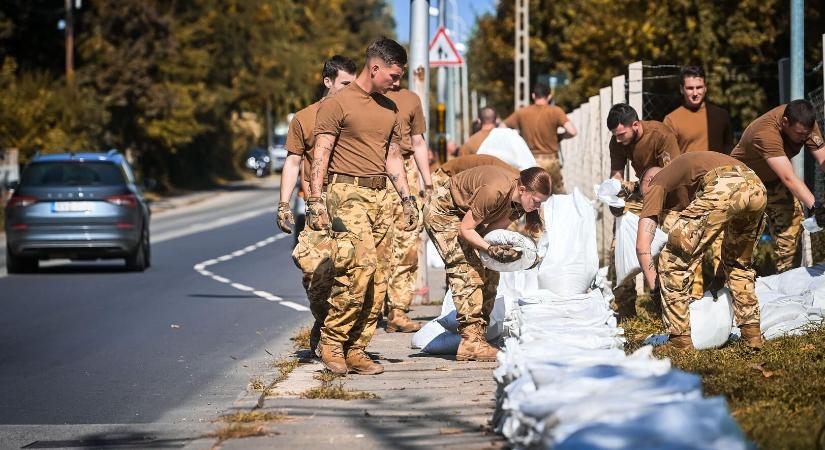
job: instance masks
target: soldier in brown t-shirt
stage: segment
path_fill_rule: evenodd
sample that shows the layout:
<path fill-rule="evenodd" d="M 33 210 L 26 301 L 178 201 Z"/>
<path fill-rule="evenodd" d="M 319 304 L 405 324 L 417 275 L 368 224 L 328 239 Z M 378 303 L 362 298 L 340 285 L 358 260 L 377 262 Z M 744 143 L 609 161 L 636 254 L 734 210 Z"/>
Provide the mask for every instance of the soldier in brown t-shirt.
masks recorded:
<path fill-rule="evenodd" d="M 505 228 L 525 213 L 534 213 L 549 196 L 552 188 L 550 175 L 541 168 L 533 167 L 518 173 L 509 168 L 493 166 L 481 166 L 466 170 L 452 176 L 446 185 L 437 186 L 434 193 L 425 204 L 424 211 L 425 228 L 444 262 L 448 284 L 451 290 L 456 308 L 461 340 L 455 359 L 462 360 L 495 361 L 497 350 L 486 342 L 485 334 L 498 285 L 498 274 L 482 265 L 477 251 L 484 251 L 497 260 L 507 262 L 516 260 L 521 254 L 508 245 L 490 245 L 478 234 L 480 229 L 491 230 Z M 527 225 L 534 228 L 542 225 L 536 217 Z"/>
<path fill-rule="evenodd" d="M 548 87 L 541 83 L 534 85 L 532 96 L 533 104 L 518 110 L 513 113 L 502 122 L 501 126 L 518 129 L 535 157 L 538 165 L 549 172 L 553 180 L 553 192 L 562 194 L 565 192 L 559 156 L 559 140 L 576 136 L 577 132 L 575 125 L 570 121 L 562 109 L 554 105 L 550 105 L 551 95 Z M 565 131 L 560 136 L 557 131 L 559 127 L 563 127 Z"/>
<path fill-rule="evenodd" d="M 816 114 L 812 104 L 804 100 L 795 100 L 786 105 L 780 105 L 753 121 L 746 129 L 731 155 L 744 163 L 758 175 L 767 188 L 768 196 L 767 214 L 769 230 L 776 244 L 774 259 L 777 271 L 781 273 L 793 268 L 803 219 L 802 205 L 817 212 L 822 210 L 821 206 L 805 183 L 795 173 L 790 159 L 797 155 L 804 145 L 821 167 L 825 160 L 825 143 L 816 121 Z"/>
<path fill-rule="evenodd" d="M 722 232 L 722 269 L 733 298 L 734 314 L 745 344 L 752 347 L 761 347 L 760 320 L 758 304 L 754 288 L 755 272 L 752 267 L 753 253 L 763 225 L 763 213 L 766 203 L 766 190 L 756 174 L 739 161 L 724 154 L 712 152 L 691 152 L 677 158 L 663 170 L 657 167 L 650 168 L 642 177 L 641 186 L 644 202 L 640 217 L 636 246 L 639 260 L 647 286 L 652 290 L 661 282 L 663 317 L 670 333 L 670 346 L 680 349 L 691 349 L 689 306 L 694 275 L 702 260 L 705 252 Z M 659 255 L 658 274 L 651 253 L 651 245 L 659 222 L 668 203 L 671 210 L 680 211 L 669 232 L 668 242 Z M 687 191 L 687 202 L 683 196 Z"/>
<path fill-rule="evenodd" d="M 680 79 L 680 91 L 684 99 L 684 103 L 665 117 L 664 124 L 671 128 L 675 135 L 682 154 L 694 151 L 714 151 L 729 154 L 734 145 L 730 115 L 725 109 L 706 101 L 705 97 L 706 93 L 705 74 L 703 68 L 696 66 L 687 66 L 682 69 Z"/>
<path fill-rule="evenodd" d="M 492 129 L 496 128 L 497 116 L 496 112 L 492 107 L 486 106 L 479 113 L 480 130 L 470 136 L 466 142 L 459 148 L 459 156 L 463 156 L 476 154 L 480 146 L 490 133 Z"/>
<path fill-rule="evenodd" d="M 393 220 L 396 225 L 392 245 L 393 259 L 386 300 L 388 312 L 385 331 L 390 332 L 415 332 L 422 326 L 412 320 L 406 315 L 414 298 L 418 267 L 418 255 L 421 242 L 420 235 L 421 228 L 417 227 L 408 231 L 403 228 L 403 210 L 400 197 L 395 194 L 391 196 L 394 202 L 393 209 Z M 432 192 L 432 181 L 430 176 L 427 144 L 424 137 L 426 126 L 421 100 L 417 94 L 400 87 L 400 79 L 386 95 L 398 107 L 398 118 L 401 131 L 401 149 L 409 189 L 419 189 L 419 172 L 423 180 L 424 189 L 428 194 Z"/>
<path fill-rule="evenodd" d="M 610 208 L 611 213 L 616 217 L 621 216 L 626 210 L 637 214 L 641 208 L 637 184 L 624 179 L 624 172 L 628 161 L 638 177 L 651 167 L 656 166 L 662 167 L 666 166 L 681 153 L 672 131 L 662 123 L 654 121 L 640 121 L 637 112 L 629 104 L 621 103 L 613 106 L 608 113 L 606 124 L 613 136 L 609 142 L 610 170 L 611 177 L 622 182 L 625 208 Z M 612 306 L 617 312 L 620 320 L 635 316 L 636 290 L 634 277 L 627 280 L 615 280 L 619 283 L 614 290 L 614 298 Z M 611 275 L 615 273 L 615 268 L 612 263 L 610 267 Z M 611 248 L 611 254 L 615 244 L 615 236 Z M 696 288 L 701 293 L 701 285 Z"/>
<path fill-rule="evenodd" d="M 316 352 L 321 330 L 327 311 L 327 302 L 332 284 L 333 275 L 330 268 L 334 245 L 326 230 L 315 230 L 305 227 L 298 236 L 298 241 L 293 251 L 293 258 L 303 274 L 302 282 L 310 304 L 310 309 L 315 320 L 310 333 L 310 350 Z M 290 122 L 285 147 L 288 153 L 281 176 L 280 201 L 278 207 L 278 227 L 286 233 L 290 233 L 294 219 L 289 204 L 297 180 L 300 175 L 303 190 L 305 194 L 309 193 L 309 167 L 312 157 L 311 151 L 315 141 L 313 133 L 316 114 L 321 101 L 319 100 L 296 113 Z M 326 96 L 333 95 L 348 85 L 355 79 L 356 65 L 351 59 L 340 55 L 336 55 L 325 62 L 322 72 L 323 82 L 327 90 Z"/>
<path fill-rule="evenodd" d="M 386 293 L 391 251 L 393 225 L 391 192 L 387 190 L 387 175 L 402 198 L 406 230 L 414 229 L 418 225 L 419 211 L 407 183 L 400 147 L 401 137 L 396 105 L 383 95 L 402 76 L 406 62 L 406 50 L 395 41 L 383 37 L 369 46 L 366 53 L 366 65 L 354 82 L 323 102 L 318 110 L 314 132 L 316 138 L 310 179 L 311 195 L 307 203 L 307 225 L 316 230 L 328 227 L 337 244 L 337 252 L 334 262 L 335 280 L 329 300 L 329 310 L 322 330 L 319 351 L 323 365 L 335 373 L 377 374 L 383 372 L 383 367 L 372 360 L 364 351 L 373 336 Z M 328 182 L 326 202 L 320 197 L 325 178 Z"/>

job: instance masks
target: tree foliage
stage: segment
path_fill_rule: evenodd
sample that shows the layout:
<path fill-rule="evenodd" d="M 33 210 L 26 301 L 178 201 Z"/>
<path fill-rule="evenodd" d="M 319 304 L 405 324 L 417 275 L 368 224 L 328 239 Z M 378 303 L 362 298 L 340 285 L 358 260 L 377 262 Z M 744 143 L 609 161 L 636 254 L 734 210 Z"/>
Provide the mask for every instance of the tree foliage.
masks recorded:
<path fill-rule="evenodd" d="M 531 76 L 553 72 L 565 72 L 571 83 L 557 91 L 557 102 L 571 109 L 598 92 L 599 87 L 610 86 L 612 76 L 626 74 L 628 63 L 641 60 L 647 65 L 671 65 L 702 64 L 707 70 L 711 99 L 730 108 L 734 116 L 743 122 L 747 122 L 776 102 L 776 61 L 789 54 L 789 0 L 676 0 L 664 2 L 593 0 L 570 2 L 555 2 L 547 0 L 530 0 L 530 28 Z M 513 109 L 514 2 L 499 2 L 496 13 L 480 18 L 470 42 L 471 81 L 502 114 Z M 822 60 L 821 39 L 825 26 L 822 1 L 808 1 L 805 13 L 807 71 Z M 678 79 L 674 79 L 669 87 L 675 94 Z"/>
<path fill-rule="evenodd" d="M 76 84 L 68 87 L 63 72 L 64 45 L 63 32 L 56 29 L 56 21 L 63 17 L 62 3 L 46 0 L 5 0 L 0 7 L 0 109 L 0 147 L 19 147 L 24 160 L 36 151 L 101 150 L 116 147 L 136 154 L 139 171 L 162 181 L 164 185 L 197 184 L 219 177 L 233 177 L 247 148 L 263 144 L 265 111 L 270 108 L 276 123 L 319 97 L 320 71 L 324 60 L 339 52 L 360 61 L 367 43 L 381 36 L 392 36 L 394 25 L 390 10 L 383 0 L 196 0 L 186 1 L 144 0 L 87 0 L 74 12 Z"/>

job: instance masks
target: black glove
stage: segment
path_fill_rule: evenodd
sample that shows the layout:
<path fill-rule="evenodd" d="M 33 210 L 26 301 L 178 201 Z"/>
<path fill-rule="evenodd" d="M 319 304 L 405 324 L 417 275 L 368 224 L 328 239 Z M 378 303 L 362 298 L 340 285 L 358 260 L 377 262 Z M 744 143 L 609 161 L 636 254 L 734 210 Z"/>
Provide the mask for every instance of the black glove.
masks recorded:
<path fill-rule="evenodd" d="M 825 229 L 825 208 L 820 201 L 815 201 L 812 207 L 809 212 L 809 216 L 813 216 L 818 226 Z"/>
<path fill-rule="evenodd" d="M 711 280 L 708 286 L 708 289 L 711 293 L 714 299 L 718 299 L 718 291 L 725 287 L 725 276 L 714 276 Z"/>
<path fill-rule="evenodd" d="M 611 213 L 614 217 L 619 217 L 623 215 L 625 211 L 625 206 L 619 207 L 608 206 Z"/>

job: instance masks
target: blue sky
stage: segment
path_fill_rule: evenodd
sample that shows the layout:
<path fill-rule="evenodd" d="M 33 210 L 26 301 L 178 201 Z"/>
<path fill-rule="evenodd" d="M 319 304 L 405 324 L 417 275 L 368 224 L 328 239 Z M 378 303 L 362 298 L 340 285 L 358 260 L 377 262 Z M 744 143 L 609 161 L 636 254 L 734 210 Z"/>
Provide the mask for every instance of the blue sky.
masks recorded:
<path fill-rule="evenodd" d="M 464 28 L 463 31 L 464 36 L 454 40 L 466 39 L 473 27 L 477 16 L 487 13 L 494 13 L 497 0 L 447 0 L 448 14 L 447 21 L 448 29 L 452 25 L 453 21 L 458 22 L 458 28 Z M 402 42 L 409 42 L 409 29 L 410 19 L 409 14 L 410 0 L 393 0 L 391 3 L 393 7 L 396 24 L 396 30 L 397 38 Z M 430 40 L 434 36 L 437 25 L 437 17 L 431 17 L 430 23 L 431 25 Z M 439 2 L 436 0 L 430 0 L 431 7 L 437 7 Z M 451 16 L 457 12 L 457 19 Z M 456 37 L 453 34 L 451 38 Z"/>

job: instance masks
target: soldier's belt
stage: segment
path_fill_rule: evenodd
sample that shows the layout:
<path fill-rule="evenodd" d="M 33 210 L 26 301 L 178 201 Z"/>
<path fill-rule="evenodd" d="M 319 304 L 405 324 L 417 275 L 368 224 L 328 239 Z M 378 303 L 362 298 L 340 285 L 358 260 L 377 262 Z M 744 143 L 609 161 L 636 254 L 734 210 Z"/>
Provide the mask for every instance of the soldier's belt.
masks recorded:
<path fill-rule="evenodd" d="M 385 189 L 387 184 L 387 178 L 383 176 L 362 177 L 358 177 L 342 174 L 331 174 L 328 178 L 328 183 L 331 184 L 337 183 L 350 184 L 354 184 L 358 186 L 373 189 Z"/>

